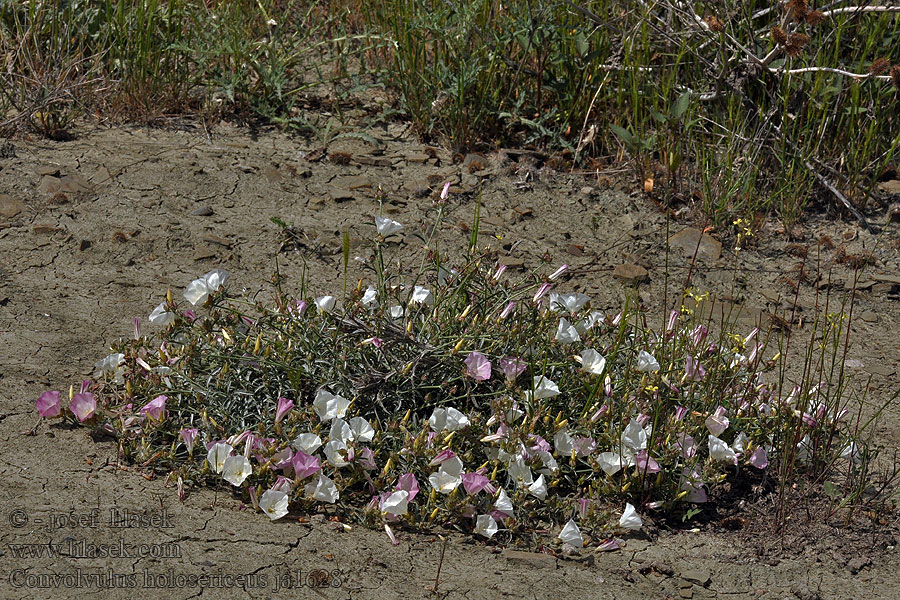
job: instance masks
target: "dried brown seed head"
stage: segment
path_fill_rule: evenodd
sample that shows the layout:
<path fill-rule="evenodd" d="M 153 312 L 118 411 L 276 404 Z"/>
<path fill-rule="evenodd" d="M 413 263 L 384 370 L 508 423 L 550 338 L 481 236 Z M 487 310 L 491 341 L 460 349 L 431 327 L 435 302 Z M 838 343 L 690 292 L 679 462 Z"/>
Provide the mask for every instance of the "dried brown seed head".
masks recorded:
<path fill-rule="evenodd" d="M 900 92 L 900 65 L 895 65 L 891 68 L 890 73 L 891 79 L 894 86 Z"/>
<path fill-rule="evenodd" d="M 713 15 L 707 15 L 704 20 L 707 25 L 711 31 L 716 32 L 723 32 L 725 29 L 724 25 L 721 20 L 717 17 Z"/>
<path fill-rule="evenodd" d="M 869 69 L 869 73 L 876 75 L 881 75 L 889 71 L 891 67 L 890 60 L 884 57 L 880 57 L 873 61 Z"/>
<path fill-rule="evenodd" d="M 786 33 L 781 28 L 776 26 L 771 28 L 771 35 L 774 42 L 778 45 L 782 46 L 786 44 L 788 38 Z"/>
<path fill-rule="evenodd" d="M 809 13 L 808 3 L 807 0 L 789 0 L 786 6 L 786 10 L 790 13 L 793 19 L 798 22 L 805 20 Z"/>
<path fill-rule="evenodd" d="M 806 17 L 807 24 L 814 26 L 820 24 L 825 18 L 825 14 L 821 11 L 815 10 L 810 12 Z"/>

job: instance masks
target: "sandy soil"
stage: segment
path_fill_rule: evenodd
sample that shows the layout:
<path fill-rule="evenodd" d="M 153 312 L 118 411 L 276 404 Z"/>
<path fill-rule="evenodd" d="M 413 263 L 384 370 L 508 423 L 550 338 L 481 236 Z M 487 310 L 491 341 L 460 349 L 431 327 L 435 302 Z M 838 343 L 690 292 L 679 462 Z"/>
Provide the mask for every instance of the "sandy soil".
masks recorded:
<path fill-rule="evenodd" d="M 264 291 L 276 257 L 290 287 L 306 260 L 316 292 L 339 291 L 341 231 L 349 230 L 354 244 L 354 276 L 368 257 L 365 240 L 380 196 L 389 215 L 416 230 L 444 179 L 452 180 L 454 196 L 439 242 L 449 255 L 466 244 L 478 183 L 483 184 L 482 240 L 507 252 L 511 266 L 531 265 L 549 252 L 552 265 L 573 264 L 569 287 L 592 295 L 596 308 L 616 310 L 628 286 L 612 274 L 615 267 L 627 263 L 647 269 L 641 299 L 663 314 L 663 297 L 676 295 L 688 275 L 690 258 L 677 248 L 666 254 L 666 239 L 689 224 L 671 221 L 639 194 L 626 194 L 605 178 L 551 173 L 524 153 L 499 154 L 455 164 L 449 153 L 424 147 L 404 137 L 402 128 L 371 132 L 378 142 L 344 139 L 322 153 L 301 140 L 221 126 L 215 132 L 84 128 L 69 142 L 17 141 L 0 147 L 0 541 L 0 598 L 74 598 L 102 586 L 103 598 L 351 598 L 429 597 L 439 569 L 438 597 L 705 598 L 898 598 L 896 524 L 888 514 L 846 530 L 817 514 L 808 520 L 798 507 L 797 523 L 782 535 L 766 526 L 765 506 L 754 524 L 710 518 L 693 531 L 658 529 L 628 539 L 623 551 L 566 558 L 520 552 L 451 533 L 441 564 L 442 542 L 435 534 L 400 532 L 401 544 L 393 547 L 383 532 L 344 528 L 323 515 L 296 515 L 274 522 L 245 510 L 226 490 L 200 490 L 181 504 L 174 490 L 132 468 L 116 467 L 114 442 L 90 437 L 86 429 L 39 424 L 33 401 L 46 388 L 64 389 L 90 371 L 111 341 L 131 334 L 133 317 L 145 317 L 170 288 L 178 294 L 190 280 L 217 266 L 232 272 L 232 287 Z M 720 258 L 700 258 L 690 277 L 694 286 L 729 298 L 725 305 L 742 307 L 741 328 L 792 302 L 802 252 L 812 279 L 799 285 L 795 332 L 803 338 L 817 301 L 837 300 L 854 270 L 836 258 L 875 249 L 876 263 L 862 275 L 846 369 L 858 386 L 870 381 L 867 402 L 874 407 L 896 390 L 900 343 L 898 225 L 876 214 L 872 220 L 886 226 L 880 238 L 848 223 L 814 217 L 802 224 L 803 241 L 788 241 L 773 221 L 739 254 L 726 233 Z M 877 427 L 879 439 L 890 448 L 900 448 L 900 411 L 891 408 Z M 269 218 L 279 217 L 302 231 L 300 248 L 279 253 L 284 236 Z M 419 242 L 410 235 L 397 249 L 406 265 L 418 256 Z M 107 552 L 109 556 L 52 556 L 53 549 L 69 554 Z M 830 237 L 837 248 L 817 250 L 822 235 Z"/>

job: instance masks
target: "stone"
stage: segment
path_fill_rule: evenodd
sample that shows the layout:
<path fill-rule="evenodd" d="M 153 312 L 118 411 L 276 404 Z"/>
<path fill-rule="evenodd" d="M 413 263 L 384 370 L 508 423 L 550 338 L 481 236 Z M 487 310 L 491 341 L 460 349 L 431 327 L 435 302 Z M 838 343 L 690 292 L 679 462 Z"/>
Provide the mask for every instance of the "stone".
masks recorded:
<path fill-rule="evenodd" d="M 544 568 L 555 569 L 557 565 L 556 557 L 550 556 L 552 555 L 513 550 L 503 550 L 502 555 L 511 562 L 520 564 L 527 567 L 534 568 Z"/>
<path fill-rule="evenodd" d="M 199 207 L 193 210 L 190 214 L 194 216 L 212 216 L 214 213 L 211 207 L 207 206 L 202 206 L 204 207 Z"/>
<path fill-rule="evenodd" d="M 698 258 L 703 258 L 711 260 L 717 260 L 721 255 L 721 242 L 720 242 L 708 234 L 704 233 L 697 229 L 689 227 L 671 236 L 668 241 L 670 247 L 679 248 L 688 258 L 692 258 L 696 254 Z"/>
<path fill-rule="evenodd" d="M 709 571 L 704 569 L 689 569 L 681 573 L 681 579 L 687 582 L 705 587 L 711 582 L 711 576 Z"/>
<path fill-rule="evenodd" d="M 886 193 L 894 195 L 900 195 L 900 180 L 895 179 L 879 183 L 878 186 L 879 190 Z"/>
<path fill-rule="evenodd" d="M 60 178 L 60 191 L 68 193 L 82 192 L 89 191 L 91 187 L 90 183 L 78 174 L 67 175 Z"/>
<path fill-rule="evenodd" d="M 612 274 L 613 276 L 626 282 L 635 284 L 647 281 L 649 278 L 649 272 L 643 267 L 629 263 L 623 263 L 615 267 Z"/>
<path fill-rule="evenodd" d="M 0 217 L 11 218 L 17 215 L 25 209 L 25 205 L 22 201 L 5 194 L 0 194 Z"/>
<path fill-rule="evenodd" d="M 51 195 L 60 191 L 61 186 L 61 182 L 58 177 L 51 175 L 44 175 L 41 180 L 38 187 L 39 191 L 45 194 Z"/>

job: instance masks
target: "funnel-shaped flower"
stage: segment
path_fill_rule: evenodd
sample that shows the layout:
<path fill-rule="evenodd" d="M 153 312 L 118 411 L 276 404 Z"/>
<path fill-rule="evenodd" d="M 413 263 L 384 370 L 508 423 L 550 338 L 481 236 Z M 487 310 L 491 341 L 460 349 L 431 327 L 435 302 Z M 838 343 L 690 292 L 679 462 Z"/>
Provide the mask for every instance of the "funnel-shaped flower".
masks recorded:
<path fill-rule="evenodd" d="M 411 473 L 407 473 L 400 476 L 395 489 L 397 491 L 403 490 L 409 492 L 408 501 L 413 501 L 415 497 L 419 492 L 419 487 L 415 476 Z"/>
<path fill-rule="evenodd" d="M 584 540 L 580 530 L 574 520 L 570 519 L 561 531 L 558 537 L 564 544 L 578 548 L 583 547 Z"/>
<path fill-rule="evenodd" d="M 324 295 L 316 298 L 314 302 L 315 302 L 317 309 L 320 314 L 325 313 L 331 313 L 335 306 L 336 302 L 336 298 L 332 296 L 328 295 Z"/>
<path fill-rule="evenodd" d="M 183 428 L 180 432 L 180 436 L 184 442 L 187 450 L 189 454 L 192 454 L 195 441 L 199 430 L 196 428 Z"/>
<path fill-rule="evenodd" d="M 445 430 L 452 431 L 456 431 L 465 428 L 471 424 L 467 416 L 458 410 L 452 407 L 446 408 L 435 408 L 429 420 L 429 425 L 433 431 L 438 432 Z"/>
<path fill-rule="evenodd" d="M 223 464 L 222 475 L 225 480 L 235 486 L 240 486 L 243 482 L 252 472 L 252 468 L 248 459 L 241 455 L 235 455 L 227 457 Z"/>
<path fill-rule="evenodd" d="M 315 482 L 309 484 L 304 488 L 307 494 L 317 500 L 330 503 L 336 502 L 339 498 L 339 493 L 333 480 L 321 474 Z"/>
<path fill-rule="evenodd" d="M 213 470 L 218 474 L 222 473 L 226 459 L 231 455 L 233 448 L 230 444 L 220 442 L 210 446 L 207 456 L 207 460 Z"/>
<path fill-rule="evenodd" d="M 501 488 L 494 504 L 494 510 L 510 517 L 514 517 L 514 508 L 511 500 L 503 488 Z"/>
<path fill-rule="evenodd" d="M 284 517 L 288 512 L 288 494 L 283 491 L 270 490 L 265 491 L 259 501 L 259 506 L 266 514 L 273 521 Z"/>
<path fill-rule="evenodd" d="M 340 395 L 336 395 L 324 390 L 319 390 L 313 402 L 314 408 L 316 413 L 322 421 L 326 422 L 336 418 L 342 418 L 350 404 L 350 401 Z"/>
<path fill-rule="evenodd" d="M 571 325 L 567 319 L 561 318 L 559 322 L 556 334 L 554 339 L 558 342 L 563 345 L 569 344 L 580 340 L 579 334 L 575 327 Z"/>
<path fill-rule="evenodd" d="M 150 323 L 156 325 L 164 327 L 173 323 L 176 317 L 175 313 L 166 310 L 166 303 L 161 303 L 149 314 L 149 319 Z"/>
<path fill-rule="evenodd" d="M 89 393 L 82 393 L 73 395 L 69 409 L 81 423 L 94 416 L 96 409 L 96 400 L 93 394 Z"/>
<path fill-rule="evenodd" d="M 61 402 L 61 396 L 59 391 L 46 391 L 40 395 L 36 402 L 36 407 L 40 415 L 45 418 L 59 417 L 62 411 Z"/>
<path fill-rule="evenodd" d="M 150 420 L 159 422 L 165 419 L 166 415 L 166 405 L 167 397 L 164 395 L 159 395 L 140 409 L 141 413 L 147 416 Z"/>
<path fill-rule="evenodd" d="M 296 437 L 292 444 L 294 448 L 307 454 L 313 454 L 322 444 L 322 440 L 318 435 L 311 433 L 303 433 Z"/>
<path fill-rule="evenodd" d="M 299 451 L 291 458 L 296 480 L 301 480 L 313 475 L 321 470 L 318 458 L 310 455 L 303 451 Z"/>
<path fill-rule="evenodd" d="M 375 219 L 376 228 L 378 234 L 384 237 L 397 233 L 403 229 L 403 225 L 400 223 L 389 218 L 378 216 L 376 214 Z"/>
<path fill-rule="evenodd" d="M 591 349 L 587 349 L 581 352 L 581 358 L 582 370 L 593 375 L 601 375 L 605 369 L 606 359 L 598 351 Z"/>
<path fill-rule="evenodd" d="M 278 400 L 276 410 L 275 423 L 280 423 L 288 412 L 290 412 L 294 407 L 294 402 L 288 398 L 280 397 Z"/>
<path fill-rule="evenodd" d="M 410 304 L 431 306 L 434 301 L 433 294 L 427 289 L 421 286 L 416 285 L 410 300 Z"/>
<path fill-rule="evenodd" d="M 560 394 L 557 384 L 551 380 L 543 376 L 535 376 L 532 383 L 533 391 L 529 390 L 526 395 L 530 395 L 533 394 L 533 399 L 538 400 L 553 397 Z"/>
<path fill-rule="evenodd" d="M 517 378 L 527 367 L 527 363 L 519 358 L 515 357 L 510 356 L 500 359 L 500 366 L 504 373 L 507 382 L 514 383 Z"/>
<path fill-rule="evenodd" d="M 498 526 L 496 520 L 490 515 L 483 514 L 477 516 L 474 533 L 489 539 L 493 537 L 498 532 Z"/>
<path fill-rule="evenodd" d="M 637 513 L 633 505 L 626 502 L 626 506 L 620 519 L 619 524 L 622 527 L 629 530 L 640 530 L 642 526 L 642 521 L 640 517 Z"/>
<path fill-rule="evenodd" d="M 657 360 L 652 355 L 642 349 L 639 353 L 637 360 L 637 370 L 644 372 L 655 372 L 660 370 L 660 366 Z"/>
<path fill-rule="evenodd" d="M 395 516 L 401 516 L 406 514 L 408 509 L 409 492 L 402 490 L 391 493 L 380 504 L 381 511 L 387 514 Z"/>
<path fill-rule="evenodd" d="M 492 367 L 491 363 L 486 356 L 476 351 L 472 351 L 465 360 L 468 375 L 478 381 L 487 381 L 491 376 Z"/>

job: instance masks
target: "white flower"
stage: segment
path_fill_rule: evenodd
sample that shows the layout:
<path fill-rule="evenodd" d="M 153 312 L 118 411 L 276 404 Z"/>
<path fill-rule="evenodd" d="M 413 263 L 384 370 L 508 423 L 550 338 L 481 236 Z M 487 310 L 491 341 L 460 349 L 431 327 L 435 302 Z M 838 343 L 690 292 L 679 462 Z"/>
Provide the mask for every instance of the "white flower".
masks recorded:
<path fill-rule="evenodd" d="M 549 299 L 550 310 L 557 311 L 567 311 L 570 313 L 577 313 L 590 300 L 589 296 L 580 293 L 562 294 L 551 292 Z"/>
<path fill-rule="evenodd" d="M 732 444 L 732 448 L 737 452 L 744 453 L 746 447 L 749 441 L 749 437 L 745 432 L 740 432 L 735 436 L 735 440 Z"/>
<path fill-rule="evenodd" d="M 318 435 L 311 433 L 304 433 L 297 436 L 293 442 L 294 448 L 311 456 L 322 444 L 322 440 Z"/>
<path fill-rule="evenodd" d="M 259 506 L 266 514 L 273 521 L 283 517 L 288 513 L 288 494 L 283 491 L 270 490 L 263 493 L 259 501 Z"/>
<path fill-rule="evenodd" d="M 606 359 L 598 351 L 591 349 L 586 349 L 581 354 L 581 358 L 582 370 L 593 375 L 600 375 L 602 374 L 606 364 Z"/>
<path fill-rule="evenodd" d="M 530 390 L 526 392 L 526 397 L 530 399 L 533 394 L 533 399 L 538 400 L 553 397 L 560 393 L 559 389 L 556 383 L 549 379 L 543 376 L 535 376 L 533 379 L 533 392 Z"/>
<path fill-rule="evenodd" d="M 349 451 L 347 446 L 343 441 L 337 440 L 332 440 L 325 445 L 324 452 L 329 462 L 336 467 L 342 467 L 348 465 L 349 461 L 345 459 Z"/>
<path fill-rule="evenodd" d="M 184 297 L 193 305 L 204 304 L 210 294 L 216 292 L 221 286 L 225 284 L 229 277 L 229 273 L 221 269 L 216 269 L 209 272 L 202 277 L 191 282 L 187 287 L 184 293 Z"/>
<path fill-rule="evenodd" d="M 207 460 L 213 470 L 218 474 L 222 473 L 226 459 L 231 455 L 233 448 L 230 444 L 220 442 L 213 445 L 209 450 L 207 456 Z"/>
<path fill-rule="evenodd" d="M 631 466 L 627 457 L 615 452 L 603 452 L 598 455 L 597 461 L 606 474 L 612 476 L 623 468 L 629 466 Z"/>
<path fill-rule="evenodd" d="M 319 390 L 315 398 L 313 403 L 315 411 L 321 420 L 326 422 L 332 419 L 343 417 L 351 402 L 340 395 L 336 395 L 324 390 Z"/>
<path fill-rule="evenodd" d="M 113 381 L 120 384 L 124 382 L 124 367 L 125 357 L 123 353 L 115 353 L 109 355 L 94 364 L 94 376 L 98 378 L 110 375 L 113 376 Z"/>
<path fill-rule="evenodd" d="M 389 218 L 379 216 L 375 215 L 375 220 L 377 232 L 381 236 L 386 237 L 403 230 L 403 225 Z"/>
<path fill-rule="evenodd" d="M 600 311 L 591 311 L 588 315 L 574 323 L 574 326 L 580 335 L 584 335 L 600 321 L 604 319 L 605 317 L 604 313 Z"/>
<path fill-rule="evenodd" d="M 455 456 L 441 463 L 437 472 L 433 473 L 429 476 L 429 481 L 434 489 L 439 492 L 447 495 L 462 483 L 462 479 L 461 475 L 463 467 L 462 461 L 458 457 Z"/>
<path fill-rule="evenodd" d="M 317 307 L 318 313 L 331 313 L 333 310 L 336 303 L 336 298 L 332 296 L 328 295 L 317 297 L 314 301 Z"/>
<path fill-rule="evenodd" d="M 558 537 L 563 543 L 578 548 L 583 547 L 584 540 L 580 530 L 574 520 L 570 519 L 561 531 Z"/>
<path fill-rule="evenodd" d="M 637 370 L 644 372 L 654 372 L 659 371 L 660 367 L 658 362 L 652 355 L 642 349 L 638 355 L 637 364 Z"/>
<path fill-rule="evenodd" d="M 410 300 L 411 304 L 417 304 L 415 305 L 423 304 L 427 306 L 431 306 L 434 300 L 431 291 L 419 285 L 415 286 Z"/>
<path fill-rule="evenodd" d="M 647 448 L 648 435 L 648 431 L 642 427 L 635 419 L 631 419 L 622 434 L 621 439 L 621 444 L 625 447 L 635 452 L 642 450 Z"/>
<path fill-rule="evenodd" d="M 557 455 L 562 456 L 570 456 L 573 452 L 574 448 L 573 444 L 573 440 L 568 433 L 566 428 L 562 428 L 554 435 L 554 445 Z"/>
<path fill-rule="evenodd" d="M 449 270 L 442 266 L 438 266 L 438 280 L 439 286 L 444 287 L 447 285 L 448 281 L 452 280 L 455 276 L 459 274 L 459 271 L 453 268 Z"/>
<path fill-rule="evenodd" d="M 629 530 L 640 530 L 642 526 L 642 522 L 633 505 L 627 502 L 625 509 L 620 519 L 619 524 L 622 527 Z"/>
<path fill-rule="evenodd" d="M 564 345 L 578 341 L 580 341 L 580 337 L 577 331 L 565 318 L 561 318 L 558 327 L 555 337 L 555 340 Z"/>
<path fill-rule="evenodd" d="M 248 459 L 242 455 L 228 456 L 223 463 L 222 475 L 225 480 L 235 486 L 240 486 L 244 481 L 252 472 L 252 468 Z"/>
<path fill-rule="evenodd" d="M 339 497 L 339 493 L 333 481 L 329 478 L 320 474 L 319 478 L 314 482 L 312 482 L 304 488 L 307 494 L 317 500 L 332 503 L 336 502 Z"/>
<path fill-rule="evenodd" d="M 392 319 L 399 319 L 403 317 L 405 312 L 403 307 L 399 305 L 395 305 L 390 307 L 389 311 Z"/>
<path fill-rule="evenodd" d="M 528 491 L 533 495 L 541 500 L 545 500 L 547 496 L 548 492 L 547 486 L 545 482 L 544 476 L 542 473 L 532 484 L 528 486 Z"/>
<path fill-rule="evenodd" d="M 384 500 L 381 506 L 381 510 L 388 514 L 396 516 L 401 516 L 406 514 L 408 509 L 408 500 L 409 492 L 405 490 L 400 490 L 393 493 Z"/>
<path fill-rule="evenodd" d="M 709 452 L 710 458 L 716 461 L 731 462 L 737 465 L 737 456 L 734 450 L 728 446 L 728 444 L 719 438 L 713 435 L 708 435 Z"/>
<path fill-rule="evenodd" d="M 349 425 L 352 435 L 352 439 L 358 442 L 371 442 L 374 436 L 374 430 L 370 423 L 365 419 L 361 417 L 355 417 L 350 420 Z"/>
<path fill-rule="evenodd" d="M 353 434 L 349 425 L 342 419 L 337 418 L 332 421 L 331 428 L 329 434 L 329 438 L 331 441 L 335 440 L 343 442 L 347 442 L 353 440 Z"/>
<path fill-rule="evenodd" d="M 369 308 L 374 308 L 378 306 L 377 297 L 377 291 L 372 285 L 368 286 L 361 299 L 361 303 L 365 306 Z"/>
<path fill-rule="evenodd" d="M 174 312 L 166 311 L 166 303 L 160 303 L 150 314 L 148 319 L 152 324 L 164 327 L 169 325 L 175 321 L 176 316 Z"/>
<path fill-rule="evenodd" d="M 433 431 L 438 432 L 445 430 L 452 431 L 456 431 L 468 426 L 470 422 L 467 416 L 456 409 L 451 407 L 445 408 L 435 408 L 429 420 L 430 427 Z"/>
<path fill-rule="evenodd" d="M 497 522 L 491 515 L 484 514 L 478 516 L 476 520 L 476 525 L 474 531 L 475 534 L 480 535 L 489 539 L 493 537 L 497 533 L 498 529 Z"/>
<path fill-rule="evenodd" d="M 505 490 L 501 488 L 494 504 L 494 509 L 499 512 L 503 513 L 510 517 L 514 516 L 514 508 L 512 503 Z"/>
<path fill-rule="evenodd" d="M 520 455 L 514 455 L 509 462 L 507 466 L 507 471 L 510 479 L 516 482 L 517 486 L 530 486 L 533 482 L 533 475 L 529 466 L 525 463 L 524 458 Z"/>

